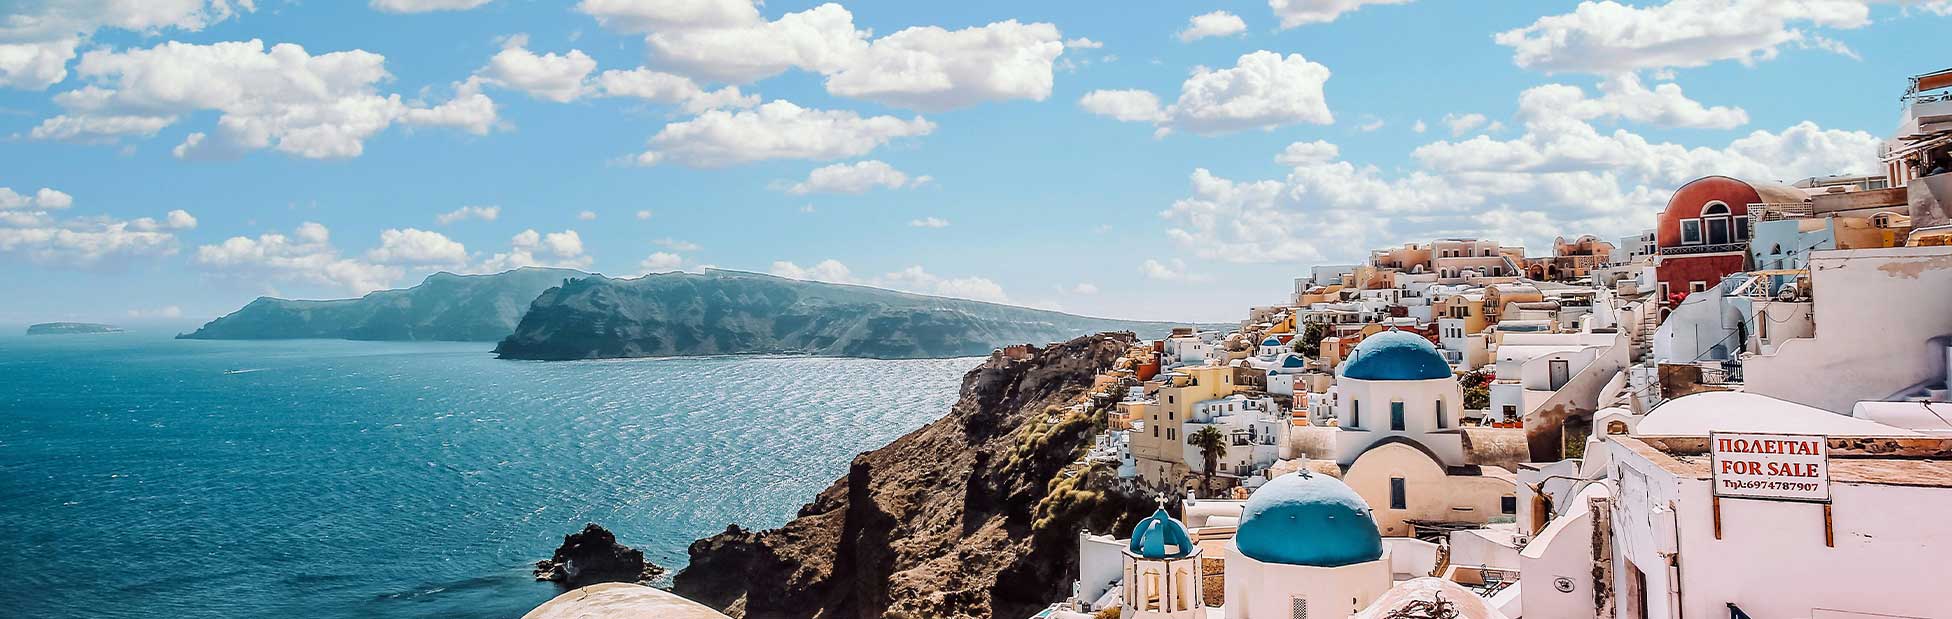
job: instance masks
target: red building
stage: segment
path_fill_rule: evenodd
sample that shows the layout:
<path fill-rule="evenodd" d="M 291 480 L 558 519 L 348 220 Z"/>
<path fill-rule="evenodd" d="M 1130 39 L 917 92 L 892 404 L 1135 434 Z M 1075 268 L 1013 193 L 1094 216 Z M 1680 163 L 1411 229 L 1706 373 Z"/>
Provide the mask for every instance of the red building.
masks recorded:
<path fill-rule="evenodd" d="M 1709 176 L 1692 181 L 1678 189 L 1659 216 L 1655 234 L 1658 255 L 1655 265 L 1660 297 L 1669 308 L 1690 294 L 1718 284 L 1726 275 L 1746 270 L 1750 227 L 1748 215 L 1749 205 L 1756 204 L 1801 203 L 1809 199 L 1802 190 L 1776 183 L 1755 183 L 1723 176 Z"/>

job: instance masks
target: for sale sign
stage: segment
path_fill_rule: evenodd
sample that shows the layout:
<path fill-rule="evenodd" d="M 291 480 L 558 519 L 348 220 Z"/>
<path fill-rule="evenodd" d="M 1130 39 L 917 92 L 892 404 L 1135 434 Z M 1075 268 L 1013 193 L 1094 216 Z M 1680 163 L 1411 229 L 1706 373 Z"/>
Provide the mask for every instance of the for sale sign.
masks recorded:
<path fill-rule="evenodd" d="M 1827 444 L 1824 436 L 1744 433 L 1713 433 L 1710 438 L 1712 477 L 1715 495 L 1720 497 L 1825 502 L 1830 501 L 1827 462 Z"/>

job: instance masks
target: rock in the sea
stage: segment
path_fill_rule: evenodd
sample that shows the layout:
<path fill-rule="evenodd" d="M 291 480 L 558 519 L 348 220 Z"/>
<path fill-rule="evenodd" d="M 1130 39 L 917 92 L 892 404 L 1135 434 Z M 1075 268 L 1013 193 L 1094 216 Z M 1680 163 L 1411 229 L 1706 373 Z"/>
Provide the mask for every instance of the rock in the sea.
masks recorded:
<path fill-rule="evenodd" d="M 653 580 L 665 572 L 663 568 L 645 560 L 642 551 L 617 543 L 614 534 L 596 523 L 589 523 L 582 531 L 566 535 L 563 543 L 549 560 L 538 561 L 533 573 L 538 581 L 553 581 L 567 588 L 575 588 L 597 583 L 645 583 Z"/>
<path fill-rule="evenodd" d="M 1104 421 L 1103 407 L 1077 412 L 1068 407 L 1086 397 L 1096 378 L 1137 342 L 1132 333 L 1094 335 L 1043 348 L 1031 347 L 995 354 L 965 376 L 958 401 L 945 417 L 855 459 L 847 472 L 780 528 L 758 531 L 735 526 L 689 546 L 689 566 L 672 579 L 674 593 L 743 619 L 897 618 L 970 619 L 1028 617 L 1068 594 L 1076 573 L 1080 529 L 1125 536 L 1156 507 L 1150 497 L 1121 488 L 1114 465 L 1078 465 Z"/>

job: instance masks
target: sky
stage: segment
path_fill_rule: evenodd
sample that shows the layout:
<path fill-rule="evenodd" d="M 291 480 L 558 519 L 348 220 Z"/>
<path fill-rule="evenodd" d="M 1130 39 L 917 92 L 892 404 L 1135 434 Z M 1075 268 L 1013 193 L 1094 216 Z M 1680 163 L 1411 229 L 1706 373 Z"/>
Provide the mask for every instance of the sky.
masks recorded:
<path fill-rule="evenodd" d="M 1618 238 L 1648 227 L 1675 187 L 1705 174 L 1774 180 L 1877 171 L 1876 148 L 1897 124 L 1907 77 L 1952 65 L 1935 45 L 1952 15 L 1952 0 L 1673 0 L 1666 2 L 1471 2 L 1455 0 L 1277 0 L 1206 3 L 655 0 L 0 0 L 0 322 L 191 320 L 224 315 L 256 297 L 340 298 L 415 284 L 432 272 L 488 273 L 526 265 L 568 266 L 618 277 L 713 267 L 870 285 L 1118 318 L 1221 321 L 1284 299 L 1311 265 L 1358 262 L 1373 248 L 1454 236 L 1491 238 L 1546 254 L 1555 235 Z"/>

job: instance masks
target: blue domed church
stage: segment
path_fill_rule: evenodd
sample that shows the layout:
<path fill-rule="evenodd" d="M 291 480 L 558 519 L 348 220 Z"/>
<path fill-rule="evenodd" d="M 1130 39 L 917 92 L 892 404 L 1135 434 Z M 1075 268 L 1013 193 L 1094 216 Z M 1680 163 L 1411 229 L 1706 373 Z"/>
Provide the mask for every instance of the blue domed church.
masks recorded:
<path fill-rule="evenodd" d="M 1276 478 L 1261 487 L 1246 501 L 1226 554 L 1224 617 L 1231 619 L 1306 617 L 1345 617 L 1364 608 L 1393 585 L 1390 561 L 1366 501 L 1351 488 L 1335 478 L 1305 470 Z"/>

